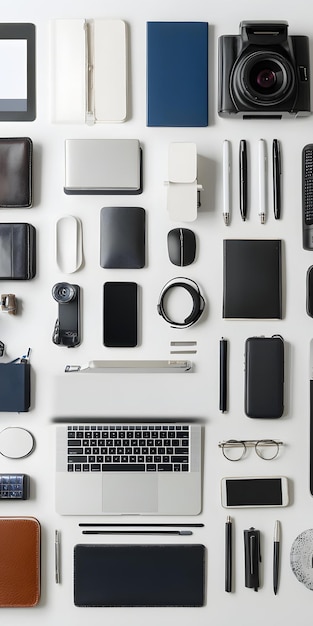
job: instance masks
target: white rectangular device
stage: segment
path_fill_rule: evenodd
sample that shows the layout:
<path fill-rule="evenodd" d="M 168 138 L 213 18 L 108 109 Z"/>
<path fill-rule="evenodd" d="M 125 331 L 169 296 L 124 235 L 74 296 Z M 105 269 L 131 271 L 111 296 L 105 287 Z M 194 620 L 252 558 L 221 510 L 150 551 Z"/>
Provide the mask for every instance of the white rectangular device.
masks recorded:
<path fill-rule="evenodd" d="M 267 477 L 259 476 L 248 476 L 246 477 L 224 477 L 221 481 L 221 498 L 222 506 L 226 508 L 274 507 L 283 507 L 288 505 L 289 501 L 288 479 L 284 476 L 271 476 Z"/>
<path fill-rule="evenodd" d="M 68 194 L 110 194 L 114 193 L 125 194 L 141 194 L 141 148 L 138 139 L 98 139 L 66 139 L 65 144 L 65 178 L 64 191 Z"/>
<path fill-rule="evenodd" d="M 51 21 L 51 94 L 52 122 L 88 123 L 105 122 L 112 123 L 125 121 L 127 116 L 127 49 L 126 26 L 125 22 L 121 20 L 99 19 L 90 20 L 80 19 L 59 19 Z"/>

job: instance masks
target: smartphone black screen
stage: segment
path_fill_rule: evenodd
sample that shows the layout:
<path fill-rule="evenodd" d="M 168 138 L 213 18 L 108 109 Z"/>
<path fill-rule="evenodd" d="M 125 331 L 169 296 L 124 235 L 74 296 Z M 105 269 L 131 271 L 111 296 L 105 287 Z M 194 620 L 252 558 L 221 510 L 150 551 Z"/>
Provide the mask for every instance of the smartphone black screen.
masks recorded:
<path fill-rule="evenodd" d="M 277 506 L 282 505 L 282 492 L 281 479 L 279 478 L 238 479 L 226 480 L 226 490 L 227 506 Z"/>
<path fill-rule="evenodd" d="M 133 282 L 106 282 L 104 286 L 103 321 L 103 342 L 106 347 L 135 347 L 137 344 L 137 283 Z"/>

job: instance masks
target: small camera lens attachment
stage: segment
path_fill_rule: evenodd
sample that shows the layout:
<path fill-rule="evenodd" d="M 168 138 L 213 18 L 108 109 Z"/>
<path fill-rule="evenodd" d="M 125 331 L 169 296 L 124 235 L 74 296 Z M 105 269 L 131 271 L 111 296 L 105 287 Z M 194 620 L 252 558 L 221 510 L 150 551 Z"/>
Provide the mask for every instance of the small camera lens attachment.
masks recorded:
<path fill-rule="evenodd" d="M 60 303 L 67 303 L 71 301 L 75 298 L 76 292 L 75 287 L 71 284 L 65 282 L 61 282 L 54 285 L 52 289 L 52 295 L 55 300 Z"/>

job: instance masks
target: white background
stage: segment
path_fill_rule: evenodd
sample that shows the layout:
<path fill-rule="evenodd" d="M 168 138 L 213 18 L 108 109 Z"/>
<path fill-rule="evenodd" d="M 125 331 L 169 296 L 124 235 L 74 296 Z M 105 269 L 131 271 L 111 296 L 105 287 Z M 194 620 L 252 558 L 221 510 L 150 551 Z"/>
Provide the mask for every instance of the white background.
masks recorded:
<path fill-rule="evenodd" d="M 36 26 L 37 70 L 37 120 L 31 123 L 2 123 L 0 131 L 3 136 L 30 136 L 34 143 L 34 208 L 1 212 L 2 221 L 28 221 L 36 227 L 38 235 L 38 274 L 32 282 L 2 284 L 1 291 L 15 293 L 21 304 L 17 318 L 1 314 L 0 335 L 7 347 L 7 358 L 14 358 L 32 347 L 33 387 L 33 409 L 25 415 L 1 414 L 0 426 L 23 425 L 35 435 L 36 449 L 29 458 L 17 462 L 1 459 L 0 471 L 29 473 L 32 484 L 30 501 L 1 503 L 1 515 L 34 515 L 42 524 L 42 595 L 39 607 L 32 609 L 2 609 L 3 624 L 83 624 L 91 618 L 112 625 L 144 626 L 170 622 L 205 625 L 291 624 L 298 619 L 305 626 L 312 622 L 312 593 L 297 581 L 289 565 L 290 548 L 297 534 L 312 526 L 313 501 L 309 491 L 309 343 L 313 332 L 312 319 L 306 315 L 305 275 L 313 259 L 312 253 L 302 250 L 301 215 L 301 154 L 303 146 L 313 140 L 313 118 L 266 121 L 221 120 L 217 114 L 217 39 L 222 34 L 238 34 L 241 19 L 288 20 L 291 34 L 313 36 L 312 10 L 307 0 L 253 3 L 245 1 L 208 3 L 203 0 L 170 0 L 163 2 L 117 0 L 113 2 L 56 0 L 50 2 L 17 0 L 1 7 L 1 21 L 33 22 Z M 203 514 L 189 521 L 203 522 L 205 527 L 196 531 L 189 541 L 203 543 L 207 549 L 206 607 L 196 609 L 82 609 L 73 606 L 72 554 L 74 545 L 82 540 L 77 518 L 59 517 L 54 510 L 54 417 L 76 415 L 198 418 L 205 426 Z M 130 119 L 122 125 L 52 125 L 49 117 L 49 18 L 122 18 L 128 23 L 130 38 Z M 209 22 L 209 126 L 205 128 L 146 128 L 145 32 L 147 20 L 197 20 Z M 198 258 L 184 273 L 198 282 L 208 305 L 200 322 L 189 330 L 173 330 L 156 314 L 158 295 L 166 281 L 182 273 L 167 260 L 166 235 L 173 226 L 166 213 L 164 181 L 167 177 L 167 152 L 170 141 L 193 141 L 197 143 L 199 179 L 204 188 L 198 219 L 191 225 L 198 238 Z M 227 321 L 222 319 L 222 240 L 226 238 L 281 238 L 284 243 L 284 318 L 279 321 Z M 65 138 L 138 138 L 142 143 L 144 158 L 144 193 L 137 197 L 67 197 L 63 192 Z M 243 410 L 243 359 L 245 339 L 250 336 L 280 333 L 286 341 L 285 414 L 277 421 L 249 420 Z M 234 593 L 224 592 L 224 528 L 227 512 L 220 504 L 220 477 L 235 475 L 287 475 L 291 483 L 291 503 L 288 508 L 232 511 L 235 535 L 235 570 Z M 140 270 L 101 270 L 99 263 L 99 217 L 101 206 L 122 204 L 143 206 L 147 213 L 147 266 Z M 65 379 L 62 373 L 67 363 L 84 363 L 91 359 L 122 358 L 169 359 L 171 339 L 196 340 L 195 372 L 189 375 L 105 375 L 92 384 L 93 390 L 80 386 L 80 379 Z M 102 284 L 107 280 L 135 280 L 140 285 L 142 315 L 140 345 L 132 350 L 107 349 L 102 346 Z M 52 345 L 51 336 L 58 308 L 51 295 L 51 287 L 61 279 L 79 283 L 83 292 L 83 343 L 73 351 Z M 266 225 L 260 225 L 258 214 L 257 141 L 262 136 L 270 149 L 274 136 L 281 141 L 283 157 L 283 207 L 281 220 L 274 221 L 270 183 Z M 75 275 L 61 275 L 55 262 L 55 220 L 69 213 L 81 218 L 83 226 L 85 266 Z M 235 466 L 223 458 L 217 444 L 223 438 L 265 438 L 280 438 L 286 443 L 277 460 L 270 462 L 261 461 L 251 449 L 245 460 Z M 262 583 L 258 593 L 244 587 L 243 531 L 253 525 L 262 532 Z M 246 223 L 241 222 L 238 200 L 238 148 L 241 137 L 248 139 L 251 170 L 249 213 Z M 232 143 L 234 167 L 232 221 L 226 228 L 222 218 L 222 143 L 227 137 Z M 221 335 L 230 339 L 230 373 L 229 412 L 223 415 L 218 411 L 218 348 Z M 272 591 L 272 538 L 275 519 L 282 520 L 281 578 L 277 597 Z M 62 531 L 62 583 L 54 584 L 54 529 Z"/>

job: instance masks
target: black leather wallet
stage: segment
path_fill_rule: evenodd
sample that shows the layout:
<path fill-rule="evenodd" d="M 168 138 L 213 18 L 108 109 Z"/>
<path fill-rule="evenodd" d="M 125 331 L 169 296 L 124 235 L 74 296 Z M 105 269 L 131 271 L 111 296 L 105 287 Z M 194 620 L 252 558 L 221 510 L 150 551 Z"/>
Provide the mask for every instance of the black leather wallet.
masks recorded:
<path fill-rule="evenodd" d="M 32 206 L 32 161 L 33 147 L 32 140 L 27 137 L 18 137 L 14 138 L 0 138 L 0 207 L 7 208 L 27 208 Z"/>
<path fill-rule="evenodd" d="M 145 263 L 145 210 L 140 207 L 105 207 L 101 209 L 100 220 L 100 265 L 104 268 L 131 268 L 136 269 L 144 267 Z"/>
<path fill-rule="evenodd" d="M 30 362 L 17 362 L 4 363 L 0 363 L 0 411 L 5 412 L 25 412 L 29 410 L 30 406 L 30 391 L 31 387 L 30 380 Z"/>
<path fill-rule="evenodd" d="M 27 223 L 0 223 L 0 279 L 21 280 L 28 280 L 33 278 L 36 273 L 36 232 L 35 227 Z"/>

